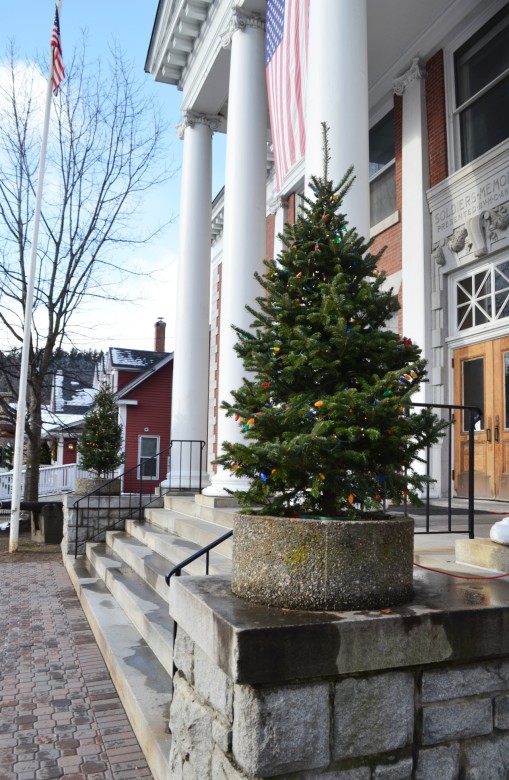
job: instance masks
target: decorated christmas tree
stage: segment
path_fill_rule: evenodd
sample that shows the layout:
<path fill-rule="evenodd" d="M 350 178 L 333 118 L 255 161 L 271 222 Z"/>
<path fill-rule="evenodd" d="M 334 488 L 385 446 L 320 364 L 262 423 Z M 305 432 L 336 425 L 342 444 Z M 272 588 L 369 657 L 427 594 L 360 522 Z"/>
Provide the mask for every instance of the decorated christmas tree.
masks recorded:
<path fill-rule="evenodd" d="M 95 397 L 93 408 L 85 417 L 82 434 L 78 446 L 81 468 L 90 471 L 95 471 L 98 477 L 112 476 L 115 469 L 124 462 L 124 456 L 120 451 L 122 440 L 122 429 L 118 419 L 118 410 L 115 398 L 108 385 L 104 383 Z"/>
<path fill-rule="evenodd" d="M 241 387 L 232 391 L 234 402 L 221 404 L 229 416 L 235 416 L 244 434 L 242 443 L 224 441 L 218 462 L 238 476 L 251 479 L 251 489 L 236 494 L 242 506 L 267 515 L 289 516 L 304 513 L 333 517 L 381 511 L 387 501 L 401 503 L 406 497 L 415 504 L 427 478 L 414 469 L 425 448 L 438 441 L 445 424 L 428 409 L 416 413 L 410 408 L 412 397 L 425 377 L 425 362 L 417 345 L 387 328 L 387 322 L 400 307 L 396 296 L 386 288 L 384 273 L 377 270 L 380 254 L 370 254 L 370 245 L 349 226 L 340 208 L 345 195 L 354 180 L 350 169 L 338 186 L 328 179 L 329 151 L 326 128 L 324 124 L 324 175 L 311 178 L 312 196 L 303 198 L 302 208 L 295 224 L 284 226 L 283 249 L 276 260 L 266 260 L 264 275 L 255 275 L 263 290 L 254 308 L 247 307 L 254 319 L 250 331 L 234 327 L 238 335 L 237 354 L 242 358 L 246 373 Z"/>

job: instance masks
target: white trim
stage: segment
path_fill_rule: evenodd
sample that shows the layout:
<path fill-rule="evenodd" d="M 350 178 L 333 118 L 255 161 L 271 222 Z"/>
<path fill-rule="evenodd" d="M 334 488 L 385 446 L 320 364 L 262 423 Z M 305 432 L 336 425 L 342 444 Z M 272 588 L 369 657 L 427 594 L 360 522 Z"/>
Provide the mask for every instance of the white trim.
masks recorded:
<path fill-rule="evenodd" d="M 136 400 L 127 400 L 119 399 L 117 402 L 117 406 L 134 406 L 138 405 L 138 401 Z"/>
<path fill-rule="evenodd" d="M 399 222 L 400 220 L 400 212 L 401 211 L 397 210 L 387 217 L 386 218 L 370 228 L 370 238 L 373 238 Z"/>
<path fill-rule="evenodd" d="M 138 460 L 139 468 L 137 477 L 139 481 L 159 481 L 160 465 L 160 457 L 156 457 L 156 472 L 155 476 L 142 476 L 141 471 L 141 465 L 142 459 L 150 460 L 152 456 L 141 456 L 141 443 L 142 439 L 153 439 L 157 440 L 156 449 L 156 456 L 160 451 L 160 435 L 142 434 L 138 434 Z"/>

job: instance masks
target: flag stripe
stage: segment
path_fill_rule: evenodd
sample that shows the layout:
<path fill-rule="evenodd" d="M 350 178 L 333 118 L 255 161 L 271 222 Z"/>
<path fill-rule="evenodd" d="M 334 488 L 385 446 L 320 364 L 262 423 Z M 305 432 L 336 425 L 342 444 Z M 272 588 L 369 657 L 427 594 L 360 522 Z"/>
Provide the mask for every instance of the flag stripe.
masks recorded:
<path fill-rule="evenodd" d="M 57 6 L 55 9 L 55 17 L 52 31 L 50 44 L 53 54 L 53 92 L 56 96 L 59 90 L 59 86 L 65 75 L 60 36 L 60 30 L 58 8 Z"/>
<path fill-rule="evenodd" d="M 289 170 L 305 153 L 304 101 L 307 58 L 309 0 L 267 0 L 266 31 L 266 72 L 277 190 L 281 189 L 285 177 Z"/>

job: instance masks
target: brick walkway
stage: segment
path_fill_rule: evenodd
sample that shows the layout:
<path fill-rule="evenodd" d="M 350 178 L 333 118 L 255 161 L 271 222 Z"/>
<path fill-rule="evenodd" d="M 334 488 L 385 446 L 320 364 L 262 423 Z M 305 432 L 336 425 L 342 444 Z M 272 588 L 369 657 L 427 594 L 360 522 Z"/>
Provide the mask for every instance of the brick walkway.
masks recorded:
<path fill-rule="evenodd" d="M 12 555 L 6 552 L 6 540 L 3 535 L 0 544 L 0 625 L 1 637 L 0 666 L 0 780 L 47 780 L 62 777 L 72 780 L 125 780 L 152 777 L 62 562 L 58 547 L 47 545 L 36 550 L 20 537 L 20 550 Z"/>

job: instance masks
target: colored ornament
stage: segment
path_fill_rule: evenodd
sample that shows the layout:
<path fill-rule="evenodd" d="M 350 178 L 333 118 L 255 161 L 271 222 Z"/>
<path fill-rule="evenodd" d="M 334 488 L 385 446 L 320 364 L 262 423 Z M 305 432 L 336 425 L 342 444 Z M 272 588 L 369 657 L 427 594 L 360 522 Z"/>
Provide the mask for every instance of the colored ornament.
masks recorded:
<path fill-rule="evenodd" d="M 277 471 L 277 469 L 273 468 L 271 471 L 271 473 L 272 475 L 276 473 Z"/>
<path fill-rule="evenodd" d="M 349 494 L 347 500 L 349 504 L 353 504 L 355 500 L 355 496 L 354 498 L 353 494 Z"/>
<path fill-rule="evenodd" d="M 319 400 L 315 402 L 314 405 L 316 408 L 319 408 L 324 405 L 322 404 L 325 403 L 321 400 Z"/>
<path fill-rule="evenodd" d="M 348 411 L 349 414 L 354 414 L 354 411 L 351 407 Z"/>
<path fill-rule="evenodd" d="M 400 376 L 399 378 L 399 382 L 404 383 L 406 383 L 405 377 L 404 376 Z"/>
<path fill-rule="evenodd" d="M 255 418 L 253 417 L 249 419 L 247 424 L 250 426 L 253 426 L 255 423 Z"/>
<path fill-rule="evenodd" d="M 264 406 L 267 408 L 271 408 L 269 407 L 271 406 L 270 403 L 266 402 Z"/>
<path fill-rule="evenodd" d="M 270 386 L 270 382 L 263 382 L 262 385 L 264 387 L 268 387 Z"/>
<path fill-rule="evenodd" d="M 322 216 L 322 221 L 326 223 L 327 224 L 330 220 L 330 215 L 329 215 L 325 213 Z"/>
<path fill-rule="evenodd" d="M 321 472 L 317 474 L 319 475 L 318 476 L 321 481 L 324 481 L 326 477 L 324 476 L 326 475 Z"/>
<path fill-rule="evenodd" d="M 410 374 L 412 378 L 416 379 L 418 375 L 417 374 L 413 369 L 411 372 L 410 370 Z"/>
<path fill-rule="evenodd" d="M 264 473 L 260 473 L 260 477 L 263 482 L 265 483 L 267 480 L 267 475 Z"/>
<path fill-rule="evenodd" d="M 238 465 L 237 463 L 233 463 L 231 469 L 232 467 L 232 471 L 236 471 L 238 469 Z"/>
<path fill-rule="evenodd" d="M 299 272 L 296 276 L 297 280 L 298 279 L 302 278 L 302 272 Z"/>
<path fill-rule="evenodd" d="M 273 346 L 273 351 L 274 353 L 278 353 L 280 351 L 280 347 L 279 346 L 275 346 L 274 348 Z"/>
<path fill-rule="evenodd" d="M 314 251 L 319 251 L 319 245 L 320 244 L 316 243 L 315 242 Z"/>
<path fill-rule="evenodd" d="M 409 347 L 412 345 L 412 340 L 409 338 L 404 338 L 404 346 Z"/>
<path fill-rule="evenodd" d="M 240 417 L 237 413 L 235 416 L 235 421 L 239 421 Z"/>
<path fill-rule="evenodd" d="M 387 433 L 388 435 L 392 435 L 392 430 L 390 427 L 388 430 L 387 428 Z"/>
<path fill-rule="evenodd" d="M 308 411 L 306 414 L 306 417 L 310 419 L 314 418 L 314 415 L 312 411 Z"/>
<path fill-rule="evenodd" d="M 381 501 L 381 496 L 377 495 L 375 495 L 375 500 L 379 502 Z"/>

